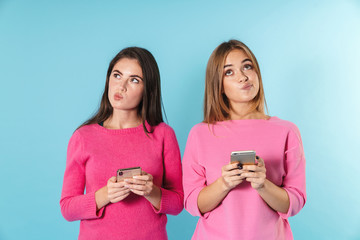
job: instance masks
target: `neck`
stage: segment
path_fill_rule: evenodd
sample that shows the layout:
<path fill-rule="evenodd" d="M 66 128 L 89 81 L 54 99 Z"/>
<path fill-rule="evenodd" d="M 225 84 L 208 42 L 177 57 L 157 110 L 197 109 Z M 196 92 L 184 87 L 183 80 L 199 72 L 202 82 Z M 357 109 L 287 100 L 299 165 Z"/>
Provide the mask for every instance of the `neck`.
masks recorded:
<path fill-rule="evenodd" d="M 120 129 L 131 128 L 136 127 L 140 125 L 142 121 L 140 117 L 137 115 L 137 111 L 131 110 L 133 111 L 118 110 L 114 109 L 112 114 L 108 119 L 104 121 L 104 127 L 110 129 Z"/>
<path fill-rule="evenodd" d="M 264 114 L 256 110 L 252 109 L 253 105 L 248 103 L 236 103 L 238 104 L 233 104 L 230 108 L 230 119 L 232 120 L 251 119 L 267 119 L 267 116 Z"/>

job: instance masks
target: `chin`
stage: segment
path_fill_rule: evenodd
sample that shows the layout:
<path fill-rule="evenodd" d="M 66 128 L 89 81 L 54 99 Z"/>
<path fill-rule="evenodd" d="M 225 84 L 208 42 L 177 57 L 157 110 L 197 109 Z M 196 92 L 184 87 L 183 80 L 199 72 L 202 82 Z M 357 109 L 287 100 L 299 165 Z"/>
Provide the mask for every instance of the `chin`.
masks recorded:
<path fill-rule="evenodd" d="M 127 106 L 115 106 L 117 105 L 113 106 L 113 109 L 116 110 L 129 111 L 133 110 L 137 110 L 137 107 Z"/>

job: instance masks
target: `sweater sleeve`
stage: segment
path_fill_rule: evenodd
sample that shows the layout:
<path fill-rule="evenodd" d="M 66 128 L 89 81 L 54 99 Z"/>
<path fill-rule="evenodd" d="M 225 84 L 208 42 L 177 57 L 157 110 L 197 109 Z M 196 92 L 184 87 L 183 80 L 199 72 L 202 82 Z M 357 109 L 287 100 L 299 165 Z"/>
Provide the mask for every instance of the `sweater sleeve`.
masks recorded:
<path fill-rule="evenodd" d="M 185 208 L 191 215 L 196 216 L 207 218 L 210 212 L 203 214 L 199 211 L 197 202 L 199 193 L 206 185 L 206 177 L 205 168 L 199 164 L 198 159 L 196 148 L 197 145 L 194 127 L 190 132 L 188 138 L 183 158 L 183 167 L 184 175 L 183 180 L 185 200 L 184 202 Z"/>
<path fill-rule="evenodd" d="M 95 192 L 91 192 L 84 194 L 86 176 L 85 175 L 85 170 L 86 158 L 83 153 L 83 142 L 80 133 L 77 131 L 75 131 L 69 142 L 67 153 L 66 167 L 64 175 L 63 185 L 61 198 L 60 202 L 61 212 L 64 218 L 69 221 L 100 218 L 102 215 L 104 208 L 100 209 L 98 212 L 96 211 Z"/>
<path fill-rule="evenodd" d="M 285 189 L 289 197 L 290 203 L 289 208 L 287 213 L 282 213 L 278 212 L 282 218 L 287 219 L 288 217 L 296 215 L 303 207 L 306 201 L 306 195 L 305 172 L 305 160 L 303 147 L 301 138 L 300 133 L 297 127 L 294 124 L 293 127 L 288 134 L 286 147 L 285 152 L 285 174 L 282 187 Z"/>
<path fill-rule="evenodd" d="M 153 206 L 154 211 L 157 213 L 161 213 L 175 215 L 179 214 L 183 209 L 183 202 L 184 196 L 182 182 L 182 178 L 181 157 L 179 147 L 174 130 L 170 127 L 166 125 L 164 131 L 163 154 L 164 173 L 162 186 L 160 187 L 161 191 L 161 200 L 160 207 L 157 211 Z"/>

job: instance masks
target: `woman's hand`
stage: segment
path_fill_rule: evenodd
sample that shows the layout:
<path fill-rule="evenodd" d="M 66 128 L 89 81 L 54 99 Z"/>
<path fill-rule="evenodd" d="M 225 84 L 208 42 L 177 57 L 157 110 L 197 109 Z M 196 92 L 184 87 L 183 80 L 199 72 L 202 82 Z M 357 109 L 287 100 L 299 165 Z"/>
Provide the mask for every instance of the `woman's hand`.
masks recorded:
<path fill-rule="evenodd" d="M 238 164 L 239 163 L 231 163 L 222 167 L 222 177 L 221 177 L 225 191 L 229 191 L 234 188 L 242 182 L 245 178 L 242 174 L 244 170 L 240 170 Z"/>
<path fill-rule="evenodd" d="M 284 213 L 287 213 L 289 208 L 290 202 L 289 197 L 286 191 L 282 188 L 276 185 L 267 179 L 266 178 L 266 170 L 264 162 L 261 158 L 257 156 L 256 158 L 258 161 L 257 165 L 249 165 L 243 166 L 243 170 L 247 172 L 241 174 L 246 177 L 246 181 L 251 183 L 252 188 L 256 189 L 261 197 L 273 210 Z"/>
<path fill-rule="evenodd" d="M 133 176 L 133 178 L 128 178 L 124 179 L 125 185 L 126 189 L 127 188 L 134 193 L 141 196 L 149 196 L 153 192 L 155 187 L 153 183 L 153 179 L 152 175 L 142 171 L 142 175 Z"/>
<path fill-rule="evenodd" d="M 143 171 L 142 170 L 142 175 L 134 176 L 131 178 L 124 179 L 125 185 L 125 187 L 129 189 L 132 192 L 138 195 L 143 196 L 156 208 L 158 209 L 160 208 L 161 196 L 161 192 L 160 188 L 153 183 L 153 176 L 150 174 Z"/>
<path fill-rule="evenodd" d="M 125 185 L 126 184 L 124 181 L 116 182 L 116 177 L 114 176 L 110 178 L 107 183 L 107 190 L 108 198 L 111 203 L 115 203 L 120 201 L 126 198 L 130 193 L 131 192 L 130 189 L 126 188 Z"/>
<path fill-rule="evenodd" d="M 245 165 L 243 166 L 243 170 L 244 172 L 240 175 L 246 178 L 246 181 L 250 182 L 252 187 L 253 188 L 257 190 L 258 190 L 264 187 L 264 185 L 266 178 L 266 171 L 265 164 L 262 158 L 256 156 L 256 158 L 258 162 L 256 165 Z"/>

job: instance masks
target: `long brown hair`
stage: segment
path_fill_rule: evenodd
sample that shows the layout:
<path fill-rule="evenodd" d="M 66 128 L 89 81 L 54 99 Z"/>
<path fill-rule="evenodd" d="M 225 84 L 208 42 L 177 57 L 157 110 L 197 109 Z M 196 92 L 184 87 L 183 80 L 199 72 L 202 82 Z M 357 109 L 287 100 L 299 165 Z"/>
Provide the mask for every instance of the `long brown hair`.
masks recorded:
<path fill-rule="evenodd" d="M 130 47 L 122 50 L 113 58 L 109 65 L 106 78 L 105 88 L 101 100 L 100 106 L 96 113 L 89 119 L 82 124 L 79 128 L 85 125 L 94 124 L 94 123 L 99 124 L 103 122 L 111 116 L 113 112 L 113 109 L 108 98 L 109 83 L 109 79 L 114 66 L 118 61 L 124 58 L 133 59 L 137 60 L 142 69 L 144 86 L 144 90 L 142 99 L 138 107 L 138 115 L 142 120 L 143 127 L 146 134 L 152 131 L 146 128 L 145 121 L 147 121 L 150 126 L 155 126 L 162 122 L 163 123 L 161 94 L 160 75 L 158 66 L 154 57 L 149 51 L 143 48 L 135 47 Z"/>
<path fill-rule="evenodd" d="M 223 90 L 223 70 L 226 58 L 231 51 L 235 49 L 243 50 L 253 63 L 255 72 L 256 72 L 259 80 L 259 91 L 253 100 L 252 99 L 253 106 L 250 111 L 256 110 L 264 114 L 264 106 L 267 108 L 261 75 L 259 66 L 255 56 L 249 48 L 243 43 L 237 40 L 230 40 L 227 42 L 223 42 L 214 50 L 209 59 L 206 70 L 205 88 L 204 105 L 204 118 L 203 122 L 210 124 L 219 121 L 229 120 L 230 108 L 229 102 Z"/>

